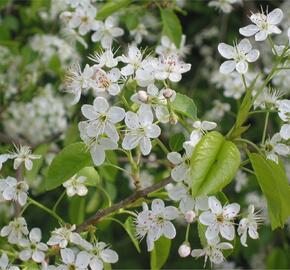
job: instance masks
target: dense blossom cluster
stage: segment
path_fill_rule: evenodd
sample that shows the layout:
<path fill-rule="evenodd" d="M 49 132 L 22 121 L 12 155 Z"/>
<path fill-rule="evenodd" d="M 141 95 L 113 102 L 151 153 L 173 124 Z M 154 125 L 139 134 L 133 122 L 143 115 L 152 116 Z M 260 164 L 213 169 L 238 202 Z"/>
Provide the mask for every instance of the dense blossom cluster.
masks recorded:
<path fill-rule="evenodd" d="M 42 269 L 56 270 L 75 269 L 104 269 L 107 264 L 115 264 L 120 258 L 110 245 L 97 239 L 92 228 L 81 234 L 77 225 L 66 223 L 55 211 L 63 196 L 74 197 L 86 197 L 90 192 L 90 175 L 75 174 L 62 182 L 63 193 L 52 210 L 32 199 L 33 187 L 26 177 L 34 173 L 33 168 L 41 166 L 44 156 L 37 153 L 35 147 L 52 137 L 62 135 L 68 127 L 68 119 L 71 114 L 77 119 L 76 130 L 92 159 L 91 167 L 111 166 L 129 176 L 130 186 L 138 194 L 154 184 L 155 178 L 148 169 L 163 165 L 173 181 L 165 186 L 166 196 L 170 206 L 155 194 L 149 206 L 147 199 L 142 201 L 142 208 L 139 212 L 123 211 L 132 215 L 135 234 L 129 236 L 141 240 L 146 237 L 147 250 L 152 252 L 159 238 L 174 239 L 178 233 L 175 228 L 174 220 L 187 227 L 186 235 L 178 250 L 180 257 L 205 257 L 204 266 L 209 259 L 211 265 L 224 263 L 228 252 L 234 249 L 234 242 L 237 237 L 243 247 L 247 247 L 248 238 L 259 239 L 258 229 L 263 220 L 267 224 L 268 215 L 254 209 L 266 208 L 262 199 L 254 194 L 245 199 L 247 205 L 245 213 L 241 210 L 241 204 L 229 202 L 222 192 L 210 193 L 193 197 L 191 157 L 205 137 L 220 127 L 221 120 L 231 112 L 231 105 L 225 101 L 214 99 L 212 109 L 205 113 L 205 118 L 198 120 L 187 116 L 191 113 L 185 110 L 184 117 L 179 116 L 179 83 L 186 72 L 190 71 L 192 65 L 185 61 L 191 47 L 185 44 L 186 39 L 183 34 L 178 47 L 167 34 L 160 36 L 160 42 L 152 49 L 142 49 L 141 44 L 149 34 L 146 24 L 140 23 L 128 33 L 133 40 L 124 46 L 121 42 L 114 46 L 126 33 L 119 22 L 121 14 L 115 13 L 102 20 L 98 19 L 99 6 L 92 0 L 67 0 L 64 5 L 54 0 L 50 11 L 40 13 L 44 20 L 53 20 L 60 16 L 63 29 L 73 40 L 82 44 L 86 48 L 90 42 L 98 46 L 98 50 L 89 56 L 89 60 L 81 64 L 80 57 L 72 43 L 53 35 L 34 35 L 29 42 L 32 51 L 38 54 L 38 68 L 57 56 L 62 67 L 74 64 L 68 69 L 64 84 L 57 95 L 53 86 L 49 83 L 35 96 L 27 101 L 11 102 L 3 114 L 4 131 L 18 142 L 24 142 L 28 145 L 15 145 L 15 152 L 4 151 L 0 156 L 0 170 L 13 162 L 14 176 L 0 178 L 0 203 L 13 204 L 14 208 L 10 221 L 1 229 L 0 234 L 14 252 L 1 250 L 0 269 L 18 270 L 26 262 L 33 262 Z M 253 101 L 253 113 L 265 112 L 267 122 L 270 113 L 276 113 L 282 126 L 271 137 L 267 137 L 266 124 L 260 147 L 250 142 L 250 146 L 277 164 L 281 158 L 290 156 L 290 101 L 287 97 L 284 78 L 289 76 L 290 29 L 286 29 L 282 9 L 277 8 L 268 13 L 261 11 L 250 16 L 251 24 L 239 29 L 243 38 L 232 45 L 220 43 L 216 49 L 226 61 L 221 64 L 218 72 L 212 68 L 211 83 L 223 91 L 224 97 L 239 100 L 247 93 Z M 42 239 L 41 228 L 31 228 L 22 214 L 31 203 L 58 219 L 59 226 L 51 232 L 47 241 Z M 264 75 L 259 71 L 257 63 L 264 60 L 258 43 L 269 41 L 271 56 L 276 59 L 275 66 Z M 184 126 L 183 139 L 178 150 L 169 151 L 162 141 L 171 131 Z M 235 176 L 235 190 L 238 194 L 247 186 L 249 169 L 239 164 Z M 214 0 L 209 2 L 209 6 L 214 7 L 225 13 L 230 13 L 239 0 Z M 110 155 L 113 151 L 122 153 L 128 164 L 122 168 L 111 163 Z M 189 230 L 196 228 L 203 247 L 197 248 L 189 236 Z M 217 34 L 214 28 L 194 41 L 196 46 L 202 45 L 204 40 Z M 285 29 L 288 41 L 278 45 L 271 37 L 279 34 L 284 35 Z M 157 145 L 166 157 L 161 163 L 154 153 Z M 5 55 L 11 56 L 9 51 L 0 46 L 0 55 L 5 59 Z M 212 51 L 203 50 L 208 57 L 207 68 L 213 57 Z M 11 81 L 11 95 L 17 92 L 15 81 Z M 81 160 L 71 164 L 80 167 Z M 80 118 L 75 117 L 77 109 L 80 113 Z M 50 69 L 49 76 L 56 76 Z M 109 197 L 106 191 L 100 188 L 105 195 Z M 248 160 L 244 159 L 242 163 L 247 164 Z M 0 85 L 3 80 L 0 74 Z M 40 78 L 36 75 L 35 82 Z"/>

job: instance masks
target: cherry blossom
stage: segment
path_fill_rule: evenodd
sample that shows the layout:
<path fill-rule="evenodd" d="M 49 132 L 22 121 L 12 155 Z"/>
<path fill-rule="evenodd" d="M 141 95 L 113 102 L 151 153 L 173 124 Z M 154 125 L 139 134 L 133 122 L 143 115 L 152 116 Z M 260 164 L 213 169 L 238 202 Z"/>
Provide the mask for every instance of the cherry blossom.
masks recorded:
<path fill-rule="evenodd" d="M 101 97 L 96 97 L 92 105 L 86 104 L 82 106 L 81 110 L 84 116 L 88 119 L 85 123 L 86 123 L 86 132 L 89 137 L 97 137 L 104 134 L 108 136 L 112 140 L 116 142 L 119 140 L 119 135 L 116 129 L 115 124 L 123 120 L 125 116 L 125 109 L 115 106 L 110 107 L 108 102 L 105 98 Z"/>
<path fill-rule="evenodd" d="M 208 226 L 206 230 L 205 236 L 209 241 L 215 239 L 218 235 L 220 233 L 222 237 L 228 240 L 234 240 L 235 232 L 233 223 L 233 219 L 236 217 L 240 210 L 240 206 L 236 203 L 233 203 L 222 207 L 220 202 L 218 201 L 216 197 L 212 196 L 208 198 L 208 203 L 210 210 L 202 213 L 199 217 L 199 221 L 204 225 Z"/>
<path fill-rule="evenodd" d="M 262 220 L 261 216 L 256 212 L 255 213 L 254 205 L 249 205 L 248 209 L 248 213 L 247 217 L 241 219 L 239 223 L 238 230 L 238 235 L 242 236 L 241 237 L 240 240 L 242 245 L 246 247 L 247 247 L 246 240 L 247 242 L 247 234 L 249 234 L 250 238 L 254 239 L 258 239 L 259 237 L 259 235 L 257 231 L 258 227 L 259 224 Z"/>
<path fill-rule="evenodd" d="M 71 197 L 77 194 L 79 196 L 84 196 L 87 194 L 88 190 L 86 186 L 85 187 L 85 183 L 87 179 L 85 176 L 80 176 L 74 175 L 74 176 L 70 178 L 70 179 L 63 183 L 63 185 L 66 189 L 66 192 L 69 197 Z"/>
<path fill-rule="evenodd" d="M 146 235 L 146 239 L 148 251 L 152 251 L 154 247 L 154 242 L 157 241 L 163 234 L 166 238 L 173 239 L 176 235 L 176 231 L 174 226 L 171 221 L 177 218 L 178 212 L 176 208 L 172 206 L 166 206 L 162 200 L 158 199 L 153 199 L 151 206 L 151 210 L 149 210 L 147 204 L 143 203 L 143 212 L 138 213 L 137 217 L 135 221 L 136 227 L 136 231 L 138 238 L 143 239 Z"/>
<path fill-rule="evenodd" d="M 16 266 L 14 266 L 10 264 L 9 263 L 9 259 L 6 253 L 2 253 L 2 256 L 0 258 L 0 269 L 3 270 L 20 270 L 20 268 Z"/>
<path fill-rule="evenodd" d="M 152 111 L 146 108 L 141 107 L 137 113 L 129 112 L 126 113 L 125 122 L 128 129 L 125 135 L 124 139 L 122 143 L 122 147 L 127 150 L 130 150 L 140 145 L 140 148 L 143 155 L 147 155 L 151 152 L 152 146 L 150 139 L 159 137 L 161 130 L 159 126 L 153 123 L 153 116 Z"/>
<path fill-rule="evenodd" d="M 278 101 L 278 114 L 282 121 L 286 122 L 281 128 L 280 132 L 280 136 L 284 139 L 286 140 L 290 139 L 290 100 L 283 99 L 285 100 Z"/>
<path fill-rule="evenodd" d="M 227 242 L 220 242 L 220 239 L 217 237 L 208 242 L 208 245 L 202 249 L 193 249 L 191 253 L 191 256 L 197 258 L 204 256 L 205 258 L 204 266 L 206 265 L 207 259 L 209 259 L 211 263 L 217 264 L 221 264 L 225 259 L 224 255 L 223 255 L 222 251 L 225 250 L 233 249 L 233 245 Z"/>
<path fill-rule="evenodd" d="M 221 55 L 225 58 L 227 59 L 231 59 L 233 60 L 228 60 L 223 63 L 220 67 L 220 72 L 224 74 L 232 73 L 235 69 L 236 71 L 242 74 L 245 74 L 248 70 L 248 62 L 250 63 L 254 62 L 258 59 L 260 54 L 258 50 L 256 49 L 252 49 L 252 45 L 248 39 L 242 39 L 238 45 L 232 46 L 229 45 L 224 43 L 220 43 L 218 46 L 218 50 Z"/>
<path fill-rule="evenodd" d="M 101 42 L 101 46 L 105 49 L 110 49 L 114 38 L 122 36 L 124 34 L 124 30 L 123 29 L 116 26 L 117 24 L 117 19 L 114 17 L 111 16 L 107 17 L 104 23 L 100 21 L 97 21 L 95 26 L 94 29 L 95 31 L 91 38 L 93 42 L 99 41 Z"/>
<path fill-rule="evenodd" d="M 265 143 L 266 157 L 271 160 L 277 163 L 278 165 L 279 160 L 278 156 L 286 156 L 290 154 L 290 148 L 286 144 L 282 143 L 282 138 L 280 134 L 279 133 L 275 133 L 272 138 L 267 140 Z"/>
<path fill-rule="evenodd" d="M 28 184 L 24 181 L 18 181 L 14 178 L 9 176 L 5 179 L 0 180 L 0 188 L 1 194 L 5 200 L 18 202 L 21 206 L 25 206 L 27 199 L 27 193 L 29 188 Z"/>
<path fill-rule="evenodd" d="M 24 240 L 20 242 L 20 246 L 24 249 L 19 253 L 19 257 L 22 261 L 26 261 L 32 258 L 32 260 L 38 263 L 40 263 L 44 261 L 45 257 L 45 253 L 48 249 L 47 245 L 41 242 L 41 230 L 38 228 L 34 228 L 30 231 L 29 235 L 29 239 L 24 239 Z"/>
<path fill-rule="evenodd" d="M 8 225 L 3 227 L 1 230 L 0 235 L 3 237 L 7 237 L 8 235 L 8 242 L 12 244 L 18 244 L 23 240 L 25 236 L 29 234 L 29 232 L 27 228 L 27 224 L 24 218 L 22 217 L 18 217 L 11 221 L 10 221 Z"/>
<path fill-rule="evenodd" d="M 264 41 L 268 36 L 269 35 L 273 33 L 276 34 L 281 34 L 281 30 L 276 26 L 282 21 L 283 17 L 283 13 L 281 9 L 277 8 L 276 8 L 268 14 L 264 14 L 264 13 L 265 12 L 252 14 L 249 19 L 254 23 L 242 28 L 239 29 L 241 35 L 248 37 L 255 35 L 255 40 L 258 41 Z"/>

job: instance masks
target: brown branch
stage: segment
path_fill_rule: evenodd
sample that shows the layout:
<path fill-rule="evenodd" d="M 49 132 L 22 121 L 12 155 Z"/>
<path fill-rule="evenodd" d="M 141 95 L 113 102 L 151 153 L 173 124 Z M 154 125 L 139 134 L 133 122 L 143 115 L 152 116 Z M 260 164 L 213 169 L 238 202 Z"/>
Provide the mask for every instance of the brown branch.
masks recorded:
<path fill-rule="evenodd" d="M 168 184 L 172 182 L 172 179 L 169 177 L 149 187 L 142 190 L 137 191 L 128 197 L 121 201 L 107 208 L 102 209 L 97 212 L 91 217 L 77 227 L 76 231 L 79 232 L 85 231 L 88 227 L 96 224 L 103 218 L 115 212 L 120 209 L 121 209 L 138 200 L 138 199 L 146 197 L 149 194 L 162 188 Z"/>

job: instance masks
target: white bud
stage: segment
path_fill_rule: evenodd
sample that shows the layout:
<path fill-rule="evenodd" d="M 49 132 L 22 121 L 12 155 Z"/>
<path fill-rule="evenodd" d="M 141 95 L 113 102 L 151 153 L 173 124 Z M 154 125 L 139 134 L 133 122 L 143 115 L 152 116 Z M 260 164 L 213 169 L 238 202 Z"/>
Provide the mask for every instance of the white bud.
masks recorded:
<path fill-rule="evenodd" d="M 172 90 L 168 88 L 163 91 L 163 95 L 166 99 L 170 99 L 172 96 L 174 92 L 172 91 L 174 90 Z"/>
<path fill-rule="evenodd" d="M 138 92 L 138 99 L 142 102 L 147 102 L 148 100 L 148 95 L 146 91 L 141 90 L 139 91 Z"/>
<path fill-rule="evenodd" d="M 191 211 L 187 211 L 185 214 L 185 219 L 187 223 L 192 223 L 194 220 L 196 216 L 196 213 L 194 211 L 190 210 Z"/>
<path fill-rule="evenodd" d="M 184 258 L 190 255 L 191 251 L 191 249 L 189 245 L 190 244 L 184 243 L 179 247 L 178 252 L 180 256 L 180 257 Z"/>

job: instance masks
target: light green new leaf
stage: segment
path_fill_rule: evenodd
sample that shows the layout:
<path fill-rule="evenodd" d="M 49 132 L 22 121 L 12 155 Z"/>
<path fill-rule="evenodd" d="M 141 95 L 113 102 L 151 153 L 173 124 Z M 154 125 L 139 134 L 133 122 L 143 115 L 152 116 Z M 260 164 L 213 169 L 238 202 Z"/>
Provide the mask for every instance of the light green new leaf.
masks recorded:
<path fill-rule="evenodd" d="M 254 153 L 250 155 L 250 159 L 254 170 L 257 177 L 258 182 L 267 200 L 268 209 L 271 223 L 271 226 L 273 230 L 278 227 L 283 227 L 285 222 L 290 215 L 290 189 L 285 171 L 282 164 L 276 164 L 275 162 L 266 159 L 262 156 L 258 154 Z"/>
<path fill-rule="evenodd" d="M 100 177 L 98 173 L 94 167 L 86 167 L 82 169 L 76 174 L 79 176 L 83 176 L 87 178 L 85 182 L 85 185 L 90 186 L 96 187 L 99 183 L 100 181 Z"/>
<path fill-rule="evenodd" d="M 99 10 L 97 14 L 97 18 L 98 20 L 102 20 L 109 16 L 110 15 L 120 10 L 120 9 L 125 7 L 130 4 L 131 1 L 132 3 L 132 0 L 113 0 L 103 5 L 101 9 Z"/>
<path fill-rule="evenodd" d="M 178 18 L 172 9 L 160 9 L 163 26 L 163 33 L 167 36 L 173 41 L 177 48 L 179 48 L 181 42 L 182 32 L 182 27 Z"/>
<path fill-rule="evenodd" d="M 64 148 L 53 160 L 49 167 L 47 176 L 45 184 L 47 190 L 51 190 L 59 186 L 83 168 L 92 165 L 92 162 L 90 154 L 85 144 L 83 143 L 74 143 Z"/>
<path fill-rule="evenodd" d="M 150 254 L 150 265 L 152 270 L 157 270 L 162 268 L 162 267 L 166 262 L 169 256 L 171 245 L 171 240 L 166 238 L 162 236 L 162 237 L 155 241 L 153 250 Z"/>
<path fill-rule="evenodd" d="M 181 150 L 182 150 L 184 141 L 185 141 L 185 137 L 184 134 L 180 133 L 176 134 L 175 134 L 169 138 L 169 145 L 171 150 L 173 151 L 177 151 L 177 152 Z"/>
<path fill-rule="evenodd" d="M 197 109 L 195 104 L 193 100 L 187 96 L 179 93 L 177 93 L 175 99 L 171 104 L 172 109 L 178 113 L 185 115 L 185 116 L 190 118 L 193 120 L 197 120 Z"/>
<path fill-rule="evenodd" d="M 236 146 L 231 142 L 226 140 L 220 133 L 214 131 L 206 134 L 197 145 L 191 157 L 191 172 L 192 190 L 192 194 L 194 197 L 202 195 L 214 194 L 222 190 L 222 188 L 229 184 L 234 177 L 240 164 L 240 153 Z"/>
<path fill-rule="evenodd" d="M 141 253 L 141 249 L 140 248 L 139 243 L 135 236 L 136 235 L 135 231 L 135 227 L 133 221 L 131 217 L 128 217 L 124 224 L 124 227 L 130 238 L 135 247 L 139 253 Z"/>

